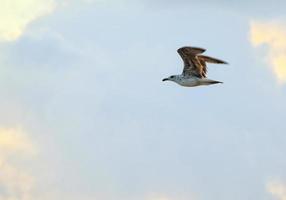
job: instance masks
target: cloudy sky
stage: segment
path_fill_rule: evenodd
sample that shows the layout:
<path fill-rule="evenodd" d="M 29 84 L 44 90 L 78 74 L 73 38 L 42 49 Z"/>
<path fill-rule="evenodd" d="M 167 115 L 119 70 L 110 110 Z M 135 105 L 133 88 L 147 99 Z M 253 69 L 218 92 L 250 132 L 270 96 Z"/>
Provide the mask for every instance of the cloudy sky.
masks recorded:
<path fill-rule="evenodd" d="M 239 200 L 243 199 L 286 200 L 286 123 L 286 20 L 284 0 L 265 1 L 187 0 L 171 1 L 155 0 L 0 0 L 0 200 L 192 200 Z M 228 66 L 209 66 L 209 77 L 225 83 L 208 87 L 184 88 L 170 82 L 160 81 L 167 76 L 181 73 L 182 63 L 175 50 L 185 44 L 207 48 L 207 54 L 228 61 Z"/>

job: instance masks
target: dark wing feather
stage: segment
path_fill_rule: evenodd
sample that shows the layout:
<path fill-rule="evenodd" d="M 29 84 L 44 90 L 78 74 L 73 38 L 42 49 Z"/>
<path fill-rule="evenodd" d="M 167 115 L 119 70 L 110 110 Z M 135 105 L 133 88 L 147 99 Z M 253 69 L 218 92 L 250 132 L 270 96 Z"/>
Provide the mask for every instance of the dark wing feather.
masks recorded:
<path fill-rule="evenodd" d="M 207 71 L 205 62 L 203 62 L 197 58 L 197 54 L 200 54 L 204 52 L 206 50 L 201 48 L 195 47 L 183 47 L 177 50 L 177 51 L 183 60 L 184 64 L 183 75 L 188 76 L 195 76 L 201 78 L 206 77 L 206 73 Z"/>
<path fill-rule="evenodd" d="M 217 64 L 228 64 L 227 62 L 219 59 L 208 56 L 202 55 L 198 55 L 198 59 L 203 61 L 205 62 Z"/>
<path fill-rule="evenodd" d="M 197 55 L 196 57 L 197 59 L 203 67 L 203 77 L 206 77 L 207 71 L 207 63 L 222 64 L 228 64 L 228 63 L 222 60 L 215 58 L 207 56 L 201 55 Z"/>
<path fill-rule="evenodd" d="M 185 47 L 181 47 L 179 50 L 178 48 L 178 52 L 180 50 L 186 50 L 195 55 L 204 53 L 204 52 L 207 50 L 199 47 L 194 47 L 186 46 Z"/>

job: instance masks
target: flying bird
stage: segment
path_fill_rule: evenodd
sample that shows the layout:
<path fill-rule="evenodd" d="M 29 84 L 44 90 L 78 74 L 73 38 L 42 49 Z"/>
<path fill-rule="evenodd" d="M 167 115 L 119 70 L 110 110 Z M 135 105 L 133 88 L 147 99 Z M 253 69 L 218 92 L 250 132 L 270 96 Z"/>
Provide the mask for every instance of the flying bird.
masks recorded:
<path fill-rule="evenodd" d="M 213 80 L 207 78 L 207 63 L 224 64 L 228 64 L 228 63 L 222 60 L 203 55 L 200 55 L 206 51 L 206 49 L 195 47 L 182 47 L 177 50 L 178 53 L 181 57 L 184 63 L 184 67 L 183 71 L 181 75 L 173 75 L 167 78 L 165 78 L 161 81 L 172 81 L 182 86 L 188 87 L 192 87 L 204 85 L 209 85 L 221 83 L 224 83 L 219 81 Z"/>

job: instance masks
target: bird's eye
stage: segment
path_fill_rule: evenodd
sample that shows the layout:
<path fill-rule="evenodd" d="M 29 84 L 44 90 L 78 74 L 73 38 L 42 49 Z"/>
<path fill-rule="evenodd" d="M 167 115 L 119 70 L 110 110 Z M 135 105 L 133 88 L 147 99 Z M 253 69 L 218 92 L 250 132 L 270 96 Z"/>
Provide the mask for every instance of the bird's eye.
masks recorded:
<path fill-rule="evenodd" d="M 174 78 L 176 76 L 170 76 L 170 78 Z"/>

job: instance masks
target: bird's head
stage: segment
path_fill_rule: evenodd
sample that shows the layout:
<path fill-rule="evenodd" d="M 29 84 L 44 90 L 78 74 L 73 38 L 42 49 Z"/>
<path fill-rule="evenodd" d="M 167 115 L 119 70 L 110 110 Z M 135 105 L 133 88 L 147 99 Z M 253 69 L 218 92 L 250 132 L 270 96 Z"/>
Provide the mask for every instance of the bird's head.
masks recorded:
<path fill-rule="evenodd" d="M 165 78 L 161 81 L 172 81 L 176 82 L 177 76 L 176 75 L 172 75 L 172 76 L 167 77 L 169 78 Z"/>

